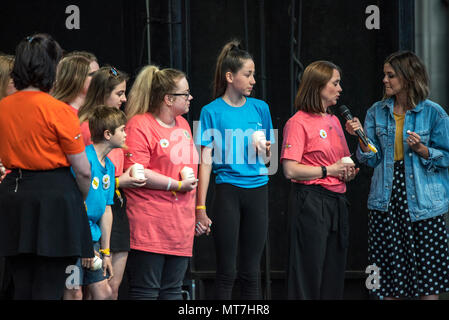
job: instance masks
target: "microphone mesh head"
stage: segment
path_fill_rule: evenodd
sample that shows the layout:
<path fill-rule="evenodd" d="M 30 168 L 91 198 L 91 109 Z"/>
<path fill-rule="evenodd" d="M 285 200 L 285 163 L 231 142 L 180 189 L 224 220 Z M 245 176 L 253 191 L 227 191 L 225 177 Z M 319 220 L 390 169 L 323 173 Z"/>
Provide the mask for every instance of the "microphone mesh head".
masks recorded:
<path fill-rule="evenodd" d="M 353 118 L 352 115 L 350 111 L 346 105 L 343 105 L 339 107 L 340 114 L 348 120 L 351 120 Z"/>

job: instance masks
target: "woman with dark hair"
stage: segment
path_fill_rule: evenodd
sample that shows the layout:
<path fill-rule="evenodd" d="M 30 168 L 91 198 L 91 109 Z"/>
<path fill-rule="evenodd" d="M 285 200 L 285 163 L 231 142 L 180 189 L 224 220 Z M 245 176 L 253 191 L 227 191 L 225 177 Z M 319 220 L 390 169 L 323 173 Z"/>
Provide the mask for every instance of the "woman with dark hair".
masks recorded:
<path fill-rule="evenodd" d="M 336 104 L 342 91 L 340 84 L 341 76 L 340 68 L 329 61 L 318 61 L 307 66 L 302 77 L 295 101 L 296 114 L 285 124 L 281 157 L 284 174 L 292 183 L 289 201 L 289 242 L 287 280 L 288 299 L 339 299 L 343 297 L 344 280 L 349 233 L 348 222 L 348 205 L 345 195 L 347 182 L 353 180 L 360 169 L 354 169 L 354 163 L 348 164 L 343 158 L 350 155 L 341 125 L 337 117 L 330 112 L 330 107 Z"/>
<path fill-rule="evenodd" d="M 200 129 L 195 143 L 201 147 L 201 161 L 200 165 L 196 214 L 199 227 L 209 233 L 211 224 L 206 212 L 206 198 L 212 170 L 216 175 L 215 198 L 213 202 L 214 228 L 213 234 L 215 243 L 217 266 L 215 293 L 217 299 L 231 299 L 236 272 L 241 285 L 241 299 L 261 299 L 260 280 L 260 264 L 268 229 L 268 170 L 265 164 L 271 156 L 271 144 L 274 140 L 272 124 L 269 106 L 264 101 L 249 97 L 255 84 L 255 65 L 252 56 L 240 46 L 239 41 L 231 41 L 223 47 L 217 59 L 214 84 L 213 101 L 202 108 L 200 118 Z M 238 250 L 240 251 L 238 274 L 236 270 Z"/>
<path fill-rule="evenodd" d="M 62 299 L 66 276 L 66 268 L 76 262 L 77 257 L 93 258 L 92 242 L 87 217 L 83 201 L 86 197 L 90 186 L 90 166 L 84 150 L 84 145 L 80 137 L 80 127 L 76 117 L 64 103 L 57 100 L 48 94 L 54 83 L 57 64 L 62 54 L 60 46 L 51 36 L 44 34 L 36 34 L 21 41 L 17 47 L 12 76 L 15 86 L 19 91 L 0 100 L 0 135 L 2 139 L 0 146 L 0 157 L 5 167 L 11 171 L 0 185 L 0 256 L 6 256 L 13 275 L 15 299 Z M 76 174 L 76 181 L 71 173 L 70 165 Z"/>
<path fill-rule="evenodd" d="M 384 98 L 372 106 L 367 112 L 364 128 L 365 134 L 379 151 L 375 154 L 361 143 L 357 151 L 357 159 L 374 169 L 368 201 L 368 254 L 369 264 L 379 267 L 380 283 L 371 291 L 381 298 L 419 297 L 423 299 L 437 299 L 439 294 L 449 291 L 449 252 L 445 216 L 449 208 L 449 117 L 441 106 L 427 99 L 429 94 L 429 80 L 425 66 L 415 54 L 408 51 L 394 53 L 386 59 L 383 68 Z M 347 131 L 355 135 L 354 130 L 363 130 L 358 118 L 346 123 Z"/>

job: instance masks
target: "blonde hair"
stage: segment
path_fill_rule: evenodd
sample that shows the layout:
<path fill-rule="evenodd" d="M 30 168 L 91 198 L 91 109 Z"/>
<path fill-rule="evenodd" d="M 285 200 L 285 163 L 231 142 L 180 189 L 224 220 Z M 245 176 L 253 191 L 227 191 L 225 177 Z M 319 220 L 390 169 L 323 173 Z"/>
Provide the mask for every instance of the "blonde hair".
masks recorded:
<path fill-rule="evenodd" d="M 115 87 L 123 82 L 128 80 L 128 75 L 112 67 L 103 67 L 94 73 L 88 90 L 86 96 L 84 105 L 79 108 L 78 112 L 78 116 L 81 123 L 89 119 L 96 107 L 100 105 L 104 105 L 106 100 L 111 94 Z"/>
<path fill-rule="evenodd" d="M 138 114 L 142 114 L 149 112 L 153 114 L 157 114 L 165 96 L 174 90 L 177 86 L 178 81 L 186 76 L 182 71 L 170 68 L 160 69 L 156 66 L 152 65 L 148 65 L 141 70 L 136 78 L 128 96 L 128 101 L 125 110 L 126 115 L 129 119 Z"/>
<path fill-rule="evenodd" d="M 321 98 L 321 91 L 332 78 L 334 70 L 341 72 L 340 68 L 332 62 L 326 61 L 315 61 L 306 67 L 302 76 L 295 100 L 294 105 L 297 110 L 300 110 L 305 112 L 318 114 L 319 113 L 324 112 L 324 107 Z"/>
<path fill-rule="evenodd" d="M 246 51 L 242 48 L 238 40 L 232 40 L 226 44 L 222 49 L 217 59 L 215 71 L 213 91 L 213 99 L 223 96 L 226 90 L 227 86 L 226 73 L 230 71 L 235 74 L 242 68 L 246 60 L 253 60 L 252 56 Z"/>
<path fill-rule="evenodd" d="M 55 98 L 64 102 L 69 103 L 75 99 L 84 87 L 85 81 L 89 74 L 90 66 L 91 61 L 82 56 L 72 55 L 74 56 L 65 57 L 60 61 L 57 67 L 56 79 L 52 94 Z"/>
<path fill-rule="evenodd" d="M 415 54 L 409 51 L 400 51 L 392 54 L 386 58 L 384 64 L 390 64 L 397 75 L 402 81 L 403 88 L 406 92 L 407 98 L 407 105 L 414 109 L 420 102 L 428 98 L 429 94 L 429 78 L 424 64 Z M 384 93 L 384 100 L 390 97 Z"/>
<path fill-rule="evenodd" d="M 11 79 L 11 73 L 13 68 L 14 62 L 14 56 L 10 55 L 6 55 L 0 54 L 0 100 L 6 96 L 6 91 L 8 86 Z"/>

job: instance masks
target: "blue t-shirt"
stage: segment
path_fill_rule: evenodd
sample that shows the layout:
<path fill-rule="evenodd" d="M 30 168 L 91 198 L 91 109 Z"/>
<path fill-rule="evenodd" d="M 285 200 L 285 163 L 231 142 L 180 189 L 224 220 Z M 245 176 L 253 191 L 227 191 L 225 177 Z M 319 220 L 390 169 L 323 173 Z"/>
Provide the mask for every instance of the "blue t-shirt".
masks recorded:
<path fill-rule="evenodd" d="M 101 232 L 98 222 L 104 213 L 107 205 L 112 205 L 115 191 L 115 169 L 113 164 L 106 156 L 105 161 L 105 167 L 103 167 L 98 158 L 93 145 L 90 145 L 85 148 L 87 157 L 91 165 L 91 185 L 86 199 L 87 213 L 93 241 L 95 242 L 100 240 Z"/>
<path fill-rule="evenodd" d="M 244 188 L 255 188 L 265 185 L 268 181 L 268 170 L 263 161 L 262 157 L 258 156 L 252 143 L 252 134 L 256 131 L 264 131 L 267 139 L 273 144 L 275 143 L 274 138 L 273 129 L 269 107 L 264 101 L 247 97 L 244 105 L 240 107 L 233 107 L 228 104 L 220 97 L 203 107 L 200 116 L 200 122 L 195 141 L 197 145 L 205 146 L 213 149 L 213 162 L 212 166 L 213 172 L 217 175 L 216 180 L 216 184 L 227 183 Z"/>

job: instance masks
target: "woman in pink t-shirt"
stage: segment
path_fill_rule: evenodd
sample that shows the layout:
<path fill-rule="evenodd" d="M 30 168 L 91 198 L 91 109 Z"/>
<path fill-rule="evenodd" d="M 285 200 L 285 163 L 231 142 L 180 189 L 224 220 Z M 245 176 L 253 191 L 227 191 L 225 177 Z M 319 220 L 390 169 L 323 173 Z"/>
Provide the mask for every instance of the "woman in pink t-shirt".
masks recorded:
<path fill-rule="evenodd" d="M 342 90 L 340 83 L 340 69 L 331 62 L 318 61 L 309 65 L 304 71 L 295 101 L 297 112 L 287 123 L 284 130 L 281 159 L 285 176 L 292 181 L 292 185 L 289 206 L 289 254 L 287 274 L 288 299 L 342 299 L 348 240 L 348 209 L 345 194 L 347 181 L 354 179 L 359 169 L 355 169 L 353 163 L 347 165 L 342 158 L 350 155 L 341 125 L 337 117 L 331 114 L 329 107 L 336 104 Z"/>
<path fill-rule="evenodd" d="M 127 272 L 129 276 L 129 298 L 134 299 L 182 299 L 181 288 L 189 259 L 192 255 L 193 240 L 195 232 L 195 215 L 198 157 L 189 125 L 182 115 L 188 112 L 191 99 L 188 82 L 184 73 L 174 69 L 159 70 L 156 66 L 146 66 L 139 73 L 130 92 L 126 112 L 129 119 L 126 129 L 129 150 L 125 158 L 125 169 L 137 163 L 143 165 L 147 182 L 145 187 L 125 190 L 128 201 L 127 211 L 130 225 L 130 242 L 131 250 L 128 257 Z M 185 167 L 191 172 L 186 175 L 180 175 Z M 197 235 L 204 233 L 206 229 L 197 228 Z"/>

